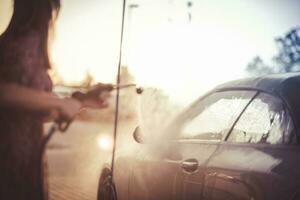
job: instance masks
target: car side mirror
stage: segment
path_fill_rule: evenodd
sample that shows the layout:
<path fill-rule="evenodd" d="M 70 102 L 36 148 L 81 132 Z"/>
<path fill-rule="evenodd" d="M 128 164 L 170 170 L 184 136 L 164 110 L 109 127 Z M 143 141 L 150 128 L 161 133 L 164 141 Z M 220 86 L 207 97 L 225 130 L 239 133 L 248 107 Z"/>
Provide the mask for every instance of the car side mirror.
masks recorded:
<path fill-rule="evenodd" d="M 142 132 L 140 127 L 138 126 L 137 126 L 134 131 L 133 133 L 133 137 L 136 142 L 141 144 L 145 143 L 145 140 L 144 140 Z"/>

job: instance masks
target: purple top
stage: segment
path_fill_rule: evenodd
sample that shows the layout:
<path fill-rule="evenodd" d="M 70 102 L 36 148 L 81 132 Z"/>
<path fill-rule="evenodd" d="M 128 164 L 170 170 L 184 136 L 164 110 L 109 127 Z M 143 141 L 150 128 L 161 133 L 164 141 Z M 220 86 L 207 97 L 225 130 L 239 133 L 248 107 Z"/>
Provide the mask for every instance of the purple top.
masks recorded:
<path fill-rule="evenodd" d="M 39 35 L 35 32 L 32 31 L 26 35 L 21 36 L 18 38 L 7 38 L 3 43 L 2 48 L 4 48 L 0 50 L 0 81 L 19 83 L 21 85 L 30 87 L 35 89 L 42 90 L 51 91 L 52 87 L 52 83 L 45 66 L 46 64 L 42 54 Z"/>
<path fill-rule="evenodd" d="M 0 184 L 0 199 L 25 199 L 23 198 L 34 200 L 43 199 L 47 199 L 46 180 L 48 178 L 44 175 L 45 167 L 43 169 L 39 155 L 43 132 L 43 115 L 22 110 L 17 110 L 12 108 L 0 107 L 0 175 L 1 179 Z M 45 66 L 45 60 L 41 53 L 40 38 L 39 34 L 33 31 L 25 35 L 19 36 L 18 38 L 0 37 L 0 83 L 16 83 L 20 85 L 36 89 L 36 90 L 51 91 L 52 87 L 52 83 Z M 46 177 L 46 179 L 41 178 Z"/>

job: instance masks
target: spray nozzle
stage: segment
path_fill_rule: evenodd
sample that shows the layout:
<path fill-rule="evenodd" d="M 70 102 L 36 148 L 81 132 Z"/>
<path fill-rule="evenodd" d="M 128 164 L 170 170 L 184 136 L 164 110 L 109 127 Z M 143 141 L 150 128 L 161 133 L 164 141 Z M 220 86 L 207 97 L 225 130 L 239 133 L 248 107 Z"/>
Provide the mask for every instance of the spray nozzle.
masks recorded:
<path fill-rule="evenodd" d="M 137 87 L 137 85 L 135 84 L 125 84 L 123 85 L 117 85 L 113 86 L 113 89 L 123 89 L 132 87 L 136 87 L 136 93 L 138 94 L 142 94 L 144 90 L 142 87 Z"/>

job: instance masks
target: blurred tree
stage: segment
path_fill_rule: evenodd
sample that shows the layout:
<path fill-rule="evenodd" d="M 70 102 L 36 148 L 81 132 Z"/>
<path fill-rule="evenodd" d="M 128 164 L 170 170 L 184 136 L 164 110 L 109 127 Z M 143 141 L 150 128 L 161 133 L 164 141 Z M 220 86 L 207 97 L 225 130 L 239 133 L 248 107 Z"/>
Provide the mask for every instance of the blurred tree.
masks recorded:
<path fill-rule="evenodd" d="M 262 75 L 275 73 L 300 71 L 300 27 L 291 29 L 284 37 L 279 37 L 275 39 L 276 45 L 277 43 L 278 53 L 273 58 L 274 63 L 270 66 L 265 64 L 261 58 L 257 56 L 248 64 L 246 69 L 249 74 L 254 75 Z"/>
<path fill-rule="evenodd" d="M 83 80 L 81 81 L 79 85 L 82 87 L 87 88 L 91 87 L 95 81 L 94 80 L 90 72 L 87 70 L 85 74 L 85 76 Z"/>
<path fill-rule="evenodd" d="M 271 67 L 265 64 L 262 59 L 258 56 L 257 56 L 248 64 L 246 69 L 248 73 L 249 73 L 256 76 L 262 75 L 275 73 L 275 68 L 273 67 Z"/>
<path fill-rule="evenodd" d="M 287 33 L 285 37 L 281 38 L 281 37 L 275 39 L 276 42 L 279 50 L 279 54 L 274 57 L 274 60 L 284 67 L 283 68 L 282 71 L 285 72 L 295 71 L 299 71 L 300 67 L 300 28 L 295 28 L 293 29 Z"/>
<path fill-rule="evenodd" d="M 120 75 L 120 85 L 131 84 L 135 82 L 133 75 L 132 75 L 127 66 L 121 66 Z"/>

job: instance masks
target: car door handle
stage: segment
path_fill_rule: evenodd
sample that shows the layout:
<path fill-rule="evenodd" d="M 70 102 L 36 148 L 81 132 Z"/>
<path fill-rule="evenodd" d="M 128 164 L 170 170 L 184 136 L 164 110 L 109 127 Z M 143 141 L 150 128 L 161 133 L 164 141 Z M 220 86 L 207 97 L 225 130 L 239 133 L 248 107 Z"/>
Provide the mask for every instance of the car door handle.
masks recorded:
<path fill-rule="evenodd" d="M 194 159 L 189 159 L 182 161 L 181 166 L 181 167 L 185 172 L 192 173 L 197 171 L 198 169 L 198 160 Z"/>
<path fill-rule="evenodd" d="M 208 173 L 207 176 L 210 177 L 214 177 L 225 180 L 233 182 L 237 182 L 238 180 L 232 176 L 220 173 L 212 172 L 210 173 Z"/>

